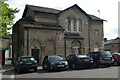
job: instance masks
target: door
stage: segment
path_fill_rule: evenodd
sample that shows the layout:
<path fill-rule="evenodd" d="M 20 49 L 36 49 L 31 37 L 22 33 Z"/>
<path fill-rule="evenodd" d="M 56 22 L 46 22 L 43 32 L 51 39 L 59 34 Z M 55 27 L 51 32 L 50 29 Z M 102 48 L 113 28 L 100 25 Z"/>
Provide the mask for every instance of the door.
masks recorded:
<path fill-rule="evenodd" d="M 39 64 L 39 49 L 32 49 L 31 53 L 32 51 L 32 55 L 37 61 Z"/>

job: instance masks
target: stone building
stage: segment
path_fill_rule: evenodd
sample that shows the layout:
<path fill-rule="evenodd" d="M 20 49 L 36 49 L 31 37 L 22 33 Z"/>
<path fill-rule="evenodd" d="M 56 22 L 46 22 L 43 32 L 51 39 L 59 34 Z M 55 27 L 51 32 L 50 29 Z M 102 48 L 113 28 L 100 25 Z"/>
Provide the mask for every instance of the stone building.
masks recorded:
<path fill-rule="evenodd" d="M 120 38 L 118 36 L 117 38 L 108 40 L 106 38 L 104 44 L 105 45 L 104 49 L 107 50 L 108 50 L 113 53 L 120 53 Z"/>
<path fill-rule="evenodd" d="M 93 51 L 100 51 L 104 50 L 104 46 L 103 44 L 104 40 L 103 28 L 103 22 L 104 20 L 97 17 L 93 15 L 89 15 L 76 4 L 63 10 L 59 10 L 45 7 L 42 7 L 30 5 L 26 5 L 22 18 L 15 23 L 13 27 L 13 59 L 15 59 L 15 60 L 20 56 L 34 56 L 39 62 L 40 65 L 42 61 L 42 60 L 45 55 L 61 55 L 64 57 L 65 57 L 70 54 L 80 54 L 87 53 Z"/>

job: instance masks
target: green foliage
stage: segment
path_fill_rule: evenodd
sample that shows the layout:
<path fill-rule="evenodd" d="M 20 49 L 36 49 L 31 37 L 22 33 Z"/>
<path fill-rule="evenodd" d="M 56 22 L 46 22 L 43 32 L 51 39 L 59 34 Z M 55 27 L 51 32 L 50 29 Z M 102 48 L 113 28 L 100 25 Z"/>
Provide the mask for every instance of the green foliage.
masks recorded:
<path fill-rule="evenodd" d="M 12 26 L 14 21 L 15 15 L 15 13 L 18 13 L 19 11 L 17 8 L 13 9 L 9 7 L 9 4 L 4 1 L 6 0 L 1 0 L 3 1 L 0 1 L 1 2 L 1 6 L 2 6 L 0 9 L 1 13 L 0 18 L 0 22 L 3 22 L 1 23 L 2 25 L 1 26 L 0 33 L 2 37 L 5 36 L 9 35 L 9 32 L 6 31 L 9 30 L 13 27 Z M 8 26 L 9 26 L 9 27 L 8 28 Z"/>

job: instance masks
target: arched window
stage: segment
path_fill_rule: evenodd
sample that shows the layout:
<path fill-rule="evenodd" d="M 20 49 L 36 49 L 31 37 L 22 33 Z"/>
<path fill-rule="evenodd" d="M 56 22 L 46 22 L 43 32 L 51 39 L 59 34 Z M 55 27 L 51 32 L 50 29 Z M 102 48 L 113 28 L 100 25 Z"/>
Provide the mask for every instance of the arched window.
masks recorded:
<path fill-rule="evenodd" d="M 71 19 L 71 31 L 75 31 L 73 30 L 74 28 L 74 21 L 75 20 Z"/>
<path fill-rule="evenodd" d="M 77 22 L 75 17 L 74 20 L 73 31 L 77 31 Z"/>
<path fill-rule="evenodd" d="M 82 22 L 79 18 L 77 21 L 77 32 L 81 32 L 82 30 Z"/>
<path fill-rule="evenodd" d="M 66 32 L 67 31 L 71 31 L 71 19 L 69 17 L 65 19 L 65 26 L 64 24 L 65 27 Z"/>
<path fill-rule="evenodd" d="M 68 19 L 69 18 L 65 19 L 65 30 L 68 31 Z"/>

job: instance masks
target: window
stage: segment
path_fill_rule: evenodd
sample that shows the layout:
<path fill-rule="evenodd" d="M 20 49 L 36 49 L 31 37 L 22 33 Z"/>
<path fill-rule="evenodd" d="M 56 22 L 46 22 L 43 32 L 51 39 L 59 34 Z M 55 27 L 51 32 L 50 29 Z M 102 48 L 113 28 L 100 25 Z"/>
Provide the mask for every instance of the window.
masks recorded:
<path fill-rule="evenodd" d="M 82 23 L 79 19 L 79 26 L 78 31 L 81 32 L 82 30 Z"/>
<path fill-rule="evenodd" d="M 82 22 L 79 18 L 77 21 L 77 32 L 81 32 L 82 30 Z"/>
<path fill-rule="evenodd" d="M 68 18 L 68 31 L 71 31 L 71 20 L 72 19 Z"/>
<path fill-rule="evenodd" d="M 67 18 L 66 18 L 64 22 L 65 23 L 64 27 L 65 25 L 65 30 L 67 31 L 71 31 L 71 21 L 69 17 Z"/>
<path fill-rule="evenodd" d="M 75 17 L 74 20 L 73 31 L 77 31 L 77 26 L 76 25 L 77 23 Z"/>
<path fill-rule="evenodd" d="M 65 19 L 65 30 L 68 31 L 68 19 L 69 18 Z"/>
<path fill-rule="evenodd" d="M 75 20 L 71 19 L 71 31 L 73 31 L 74 21 Z"/>
<path fill-rule="evenodd" d="M 77 20 L 77 32 L 79 32 L 79 20 Z"/>

